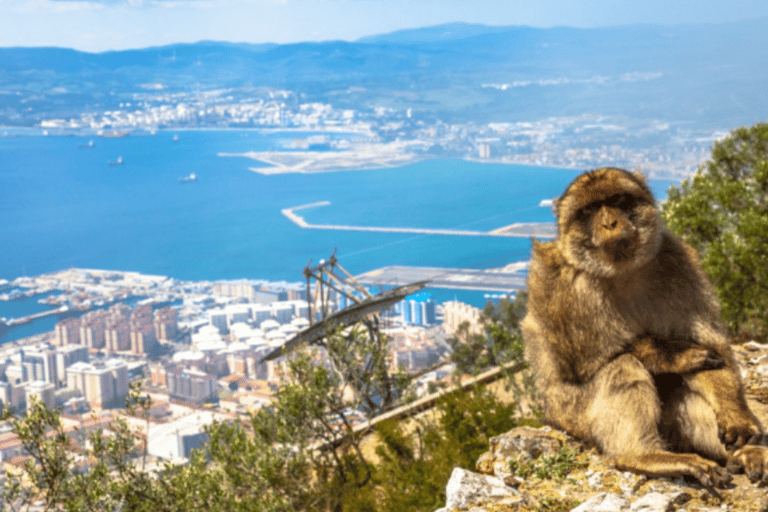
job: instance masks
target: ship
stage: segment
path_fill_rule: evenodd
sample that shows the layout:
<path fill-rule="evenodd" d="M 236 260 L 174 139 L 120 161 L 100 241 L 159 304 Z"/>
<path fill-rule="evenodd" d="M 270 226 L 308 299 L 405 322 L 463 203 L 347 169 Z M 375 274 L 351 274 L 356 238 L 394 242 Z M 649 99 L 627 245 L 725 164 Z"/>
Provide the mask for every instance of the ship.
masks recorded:
<path fill-rule="evenodd" d="M 197 180 L 197 178 L 196 173 L 192 172 L 187 176 L 180 178 L 179 181 L 181 183 L 193 182 Z"/>

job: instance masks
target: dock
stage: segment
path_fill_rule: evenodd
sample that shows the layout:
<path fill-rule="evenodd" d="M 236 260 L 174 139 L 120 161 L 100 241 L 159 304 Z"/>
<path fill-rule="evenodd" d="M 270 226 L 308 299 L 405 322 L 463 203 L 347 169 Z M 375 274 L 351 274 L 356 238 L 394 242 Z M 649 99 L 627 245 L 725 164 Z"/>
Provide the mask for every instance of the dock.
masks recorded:
<path fill-rule="evenodd" d="M 32 322 L 49 316 L 70 314 L 71 310 L 67 309 L 58 308 L 51 310 L 45 311 L 29 315 L 22 317 L 9 319 L 5 322 L 8 327 L 12 327 Z"/>

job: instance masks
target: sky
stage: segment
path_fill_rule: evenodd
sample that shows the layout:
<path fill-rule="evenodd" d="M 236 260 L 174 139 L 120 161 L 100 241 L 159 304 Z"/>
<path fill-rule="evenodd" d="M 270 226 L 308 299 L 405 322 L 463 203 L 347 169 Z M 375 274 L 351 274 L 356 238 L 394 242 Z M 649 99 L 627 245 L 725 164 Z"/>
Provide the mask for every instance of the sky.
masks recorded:
<path fill-rule="evenodd" d="M 56 46 L 94 52 L 138 48 L 204 40 L 258 43 L 286 43 L 306 41 L 341 40 L 351 41 L 366 36 L 386 33 L 401 29 L 422 27 L 454 22 L 480 23 L 490 25 L 507 25 L 592 27 L 647 23 L 671 25 L 727 22 L 768 16 L 768 3 L 764 0 L 421 0 L 0 0 L 0 47 L 25 46 Z"/>

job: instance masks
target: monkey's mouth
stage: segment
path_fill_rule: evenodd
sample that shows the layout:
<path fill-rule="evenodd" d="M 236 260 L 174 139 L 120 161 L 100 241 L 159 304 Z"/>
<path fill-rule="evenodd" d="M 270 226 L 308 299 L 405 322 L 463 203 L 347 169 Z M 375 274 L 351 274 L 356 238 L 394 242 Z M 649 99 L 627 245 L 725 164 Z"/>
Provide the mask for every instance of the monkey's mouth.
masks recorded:
<path fill-rule="evenodd" d="M 633 258 L 635 251 L 635 246 L 634 239 L 628 238 L 624 238 L 622 239 L 616 240 L 602 246 L 602 249 L 605 255 L 613 262 L 619 263 L 627 261 Z"/>

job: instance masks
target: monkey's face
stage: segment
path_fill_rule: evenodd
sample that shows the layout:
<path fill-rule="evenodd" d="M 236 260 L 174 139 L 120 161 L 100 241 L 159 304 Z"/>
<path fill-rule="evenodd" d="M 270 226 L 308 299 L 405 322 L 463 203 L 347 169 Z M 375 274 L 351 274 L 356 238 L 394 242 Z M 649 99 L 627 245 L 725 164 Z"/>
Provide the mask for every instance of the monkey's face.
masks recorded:
<path fill-rule="evenodd" d="M 651 260 L 657 253 L 661 238 L 660 220 L 653 196 L 642 175 L 613 168 L 604 168 L 582 174 L 572 182 L 557 203 L 556 210 L 558 221 L 558 244 L 563 255 L 571 265 L 600 277 L 612 277 L 636 269 Z"/>

